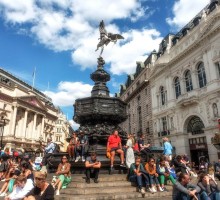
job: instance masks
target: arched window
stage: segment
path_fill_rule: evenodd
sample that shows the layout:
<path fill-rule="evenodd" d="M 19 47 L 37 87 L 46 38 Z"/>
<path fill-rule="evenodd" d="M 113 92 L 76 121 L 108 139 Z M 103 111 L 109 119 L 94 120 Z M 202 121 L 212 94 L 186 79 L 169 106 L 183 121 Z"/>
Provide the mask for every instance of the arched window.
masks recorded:
<path fill-rule="evenodd" d="M 199 87 L 201 88 L 205 86 L 206 86 L 207 83 L 205 70 L 204 65 L 204 64 L 202 61 L 198 66 L 197 70 L 199 83 Z"/>
<path fill-rule="evenodd" d="M 186 88 L 187 93 L 188 92 L 192 90 L 193 90 L 192 80 L 191 75 L 191 73 L 188 69 L 185 74 L 185 78 Z"/>
<path fill-rule="evenodd" d="M 164 87 L 161 87 L 160 90 L 161 100 L 161 104 L 164 105 L 165 105 L 165 94 Z"/>
<path fill-rule="evenodd" d="M 178 99 L 178 98 L 181 94 L 181 89 L 180 84 L 179 77 L 176 77 L 174 80 L 174 84 L 176 96 L 176 99 Z"/>

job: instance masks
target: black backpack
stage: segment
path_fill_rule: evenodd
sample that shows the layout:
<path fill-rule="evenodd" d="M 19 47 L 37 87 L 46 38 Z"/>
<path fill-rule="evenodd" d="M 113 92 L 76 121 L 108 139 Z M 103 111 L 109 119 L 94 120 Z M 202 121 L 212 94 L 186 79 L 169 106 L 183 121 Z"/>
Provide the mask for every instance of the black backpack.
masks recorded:
<path fill-rule="evenodd" d="M 59 153 L 60 151 L 60 146 L 56 143 L 52 143 L 54 144 L 54 148 L 53 153 Z"/>

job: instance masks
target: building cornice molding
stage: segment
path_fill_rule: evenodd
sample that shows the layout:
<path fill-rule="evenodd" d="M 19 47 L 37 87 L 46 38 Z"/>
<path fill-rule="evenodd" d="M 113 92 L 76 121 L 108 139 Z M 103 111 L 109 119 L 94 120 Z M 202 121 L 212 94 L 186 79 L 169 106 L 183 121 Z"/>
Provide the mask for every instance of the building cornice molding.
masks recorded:
<path fill-rule="evenodd" d="M 167 68 L 170 68 L 177 63 L 182 60 L 187 56 L 193 52 L 198 48 L 202 46 L 203 42 L 204 43 L 212 36 L 219 33 L 220 29 L 220 25 L 216 27 L 216 28 L 212 30 L 212 28 L 220 18 L 220 11 L 217 12 L 219 13 L 217 13 L 209 19 L 209 22 L 206 21 L 206 25 L 205 26 L 199 35 L 197 40 L 187 48 L 176 56 L 176 57 L 171 60 L 163 65 L 165 67 L 161 68 L 161 64 L 159 64 L 159 65 L 155 63 L 154 70 L 153 69 L 151 76 L 150 74 L 150 78 L 152 78 L 158 75 L 158 74 L 162 74 L 164 70 L 167 70 Z M 174 47 L 175 49 L 175 46 Z"/>

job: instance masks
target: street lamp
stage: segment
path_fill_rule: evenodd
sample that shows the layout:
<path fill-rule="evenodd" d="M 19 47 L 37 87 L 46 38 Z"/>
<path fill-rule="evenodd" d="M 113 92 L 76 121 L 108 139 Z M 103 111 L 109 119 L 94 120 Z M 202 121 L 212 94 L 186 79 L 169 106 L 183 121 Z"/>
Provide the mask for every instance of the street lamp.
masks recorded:
<path fill-rule="evenodd" d="M 6 117 L 6 115 L 2 115 L 1 118 L 1 141 L 0 143 L 1 147 L 2 150 L 3 146 L 3 140 L 4 132 L 4 128 L 6 124 L 6 120 L 7 122 L 8 120 Z"/>

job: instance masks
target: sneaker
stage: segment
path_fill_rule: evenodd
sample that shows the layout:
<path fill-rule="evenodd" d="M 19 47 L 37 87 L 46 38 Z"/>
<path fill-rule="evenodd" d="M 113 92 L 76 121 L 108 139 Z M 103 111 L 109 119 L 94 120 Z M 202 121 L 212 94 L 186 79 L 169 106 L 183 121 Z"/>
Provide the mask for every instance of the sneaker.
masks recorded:
<path fill-rule="evenodd" d="M 160 187 L 158 187 L 158 190 L 162 192 L 163 190 L 164 192 L 164 189 Z"/>
<path fill-rule="evenodd" d="M 60 195 L 60 191 L 58 189 L 56 192 L 56 195 Z"/>
<path fill-rule="evenodd" d="M 94 179 L 94 183 L 98 183 L 99 182 L 98 179 Z"/>
<path fill-rule="evenodd" d="M 152 193 L 154 193 L 153 188 L 149 187 L 148 190 Z"/>
<path fill-rule="evenodd" d="M 152 193 L 154 193 L 158 191 L 154 188 L 156 187 L 151 187 L 151 189 Z"/>
<path fill-rule="evenodd" d="M 139 191 L 141 194 L 145 194 L 145 192 L 144 188 L 140 188 L 142 189 L 139 189 Z"/>
<path fill-rule="evenodd" d="M 82 156 L 82 162 L 85 162 L 85 158 L 86 157 Z"/>
<path fill-rule="evenodd" d="M 3 197 L 7 195 L 6 193 L 1 193 L 0 196 Z"/>
<path fill-rule="evenodd" d="M 164 187 L 163 189 L 162 187 L 163 191 L 168 192 L 169 190 L 168 189 Z"/>
<path fill-rule="evenodd" d="M 126 166 L 123 162 L 122 164 L 121 162 L 120 167 L 122 167 L 126 168 Z"/>
<path fill-rule="evenodd" d="M 78 162 L 80 160 L 80 156 L 78 156 L 75 161 L 76 162 Z"/>
<path fill-rule="evenodd" d="M 5 179 L 1 179 L 2 182 L 5 182 Z"/>
<path fill-rule="evenodd" d="M 86 179 L 86 183 L 89 184 L 90 184 L 90 179 L 88 179 L 90 178 Z"/>

